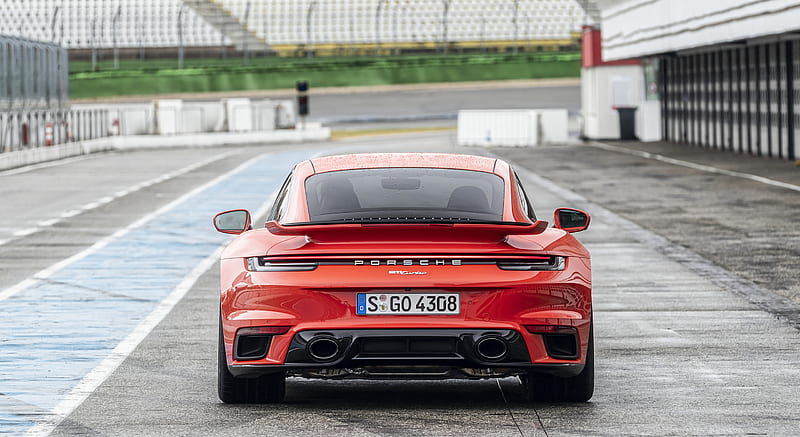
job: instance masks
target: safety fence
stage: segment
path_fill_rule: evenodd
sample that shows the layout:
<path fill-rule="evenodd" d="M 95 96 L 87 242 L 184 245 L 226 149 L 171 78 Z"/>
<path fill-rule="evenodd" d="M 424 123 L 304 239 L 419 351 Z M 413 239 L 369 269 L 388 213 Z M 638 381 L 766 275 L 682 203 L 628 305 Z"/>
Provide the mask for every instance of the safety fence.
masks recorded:
<path fill-rule="evenodd" d="M 0 35 L 0 110 L 7 110 L 41 108 L 60 108 L 69 100 L 69 67 L 67 50 L 55 44 Z"/>
<path fill-rule="evenodd" d="M 56 44 L 0 35 L 0 153 L 54 145 L 74 141 L 81 141 L 109 135 L 107 111 L 97 110 L 69 110 L 69 63 L 67 50 Z"/>

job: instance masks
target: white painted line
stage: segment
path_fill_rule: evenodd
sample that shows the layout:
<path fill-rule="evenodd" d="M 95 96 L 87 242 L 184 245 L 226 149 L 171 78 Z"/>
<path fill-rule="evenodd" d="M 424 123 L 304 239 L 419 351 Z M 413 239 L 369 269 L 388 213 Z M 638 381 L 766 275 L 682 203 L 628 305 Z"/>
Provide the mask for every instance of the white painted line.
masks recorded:
<path fill-rule="evenodd" d="M 119 191 L 111 196 L 106 196 L 86 204 L 78 208 L 61 213 L 57 217 L 41 221 L 37 223 L 37 227 L 25 229 L 12 234 L 14 237 L 19 238 L 27 236 L 52 226 L 67 218 L 73 217 L 100 207 L 113 201 L 142 189 L 182 175 L 201 167 L 235 154 L 240 152 L 225 152 L 176 170 L 161 175 L 144 182 L 135 185 L 127 189 Z M 6 244 L 15 239 L 13 237 L 5 240 L 0 240 L 0 245 Z"/>
<path fill-rule="evenodd" d="M 619 231 L 637 240 L 642 244 L 663 254 L 673 261 L 683 265 L 700 276 L 708 279 L 720 287 L 743 297 L 756 306 L 765 311 L 787 321 L 800 329 L 800 306 L 795 303 L 727 270 L 689 249 L 673 242 L 591 201 L 580 195 L 528 170 L 520 165 L 514 165 L 517 172 L 524 178 L 562 198 L 589 212 L 593 216 L 611 225 Z"/>
<path fill-rule="evenodd" d="M 154 311 L 144 320 L 97 366 L 77 384 L 54 409 L 51 418 L 36 425 L 27 432 L 26 436 L 47 436 L 73 411 L 103 383 L 136 348 L 184 296 L 189 291 L 199 278 L 215 264 L 224 248 L 224 244 L 198 264 L 165 299 L 161 301 Z"/>
<path fill-rule="evenodd" d="M 715 167 L 672 158 L 661 155 L 643 151 L 635 150 L 603 143 L 596 142 L 592 142 L 587 145 L 605 150 L 632 155 L 648 159 L 651 159 L 675 165 L 711 173 L 740 178 L 773 186 L 800 192 L 800 186 L 783 182 L 752 174 L 723 169 Z"/>
<path fill-rule="evenodd" d="M 81 213 L 83 211 L 76 209 L 75 210 L 71 210 L 64 212 L 59 215 L 59 217 L 64 218 L 69 218 L 77 215 Z"/>
<path fill-rule="evenodd" d="M 93 155 L 84 155 L 75 157 L 60 159 L 53 161 L 30 165 L 18 168 L 0 171 L 0 176 L 9 176 L 24 173 L 35 170 L 59 166 L 92 158 L 98 157 Z"/>
<path fill-rule="evenodd" d="M 199 278 L 215 265 L 224 249 L 233 238 L 229 238 L 210 255 L 201 261 L 159 305 L 97 366 L 78 383 L 53 410 L 52 415 L 49 419 L 36 425 L 27 432 L 26 436 L 36 437 L 48 435 L 104 382 L 154 329 L 195 284 Z M 277 195 L 278 189 L 269 196 L 267 201 L 253 214 L 255 218 L 261 217 L 267 213 Z M 227 174 L 235 173 L 250 164 L 251 160 Z M 219 177 L 212 182 L 219 181 Z"/>
<path fill-rule="evenodd" d="M 52 226 L 61 220 L 60 218 L 51 218 L 53 219 L 45 220 L 41 221 L 37 223 L 37 227 L 40 228 Z"/>
<path fill-rule="evenodd" d="M 14 237 L 22 237 L 30 235 L 38 231 L 40 229 L 35 227 L 33 228 L 28 228 L 16 231 L 11 235 Z"/>
<path fill-rule="evenodd" d="M 42 270 L 30 277 L 0 292 L 0 301 L 5 300 L 13 296 L 19 292 L 43 280 L 48 278 L 70 264 L 86 257 L 133 230 L 139 227 L 161 214 L 173 208 L 182 202 L 232 174 L 241 171 L 252 163 L 261 156 L 256 156 L 232 170 L 188 192 L 177 198 L 153 212 L 147 214 L 131 224 L 96 242 L 91 246 L 80 252 L 48 267 Z"/>

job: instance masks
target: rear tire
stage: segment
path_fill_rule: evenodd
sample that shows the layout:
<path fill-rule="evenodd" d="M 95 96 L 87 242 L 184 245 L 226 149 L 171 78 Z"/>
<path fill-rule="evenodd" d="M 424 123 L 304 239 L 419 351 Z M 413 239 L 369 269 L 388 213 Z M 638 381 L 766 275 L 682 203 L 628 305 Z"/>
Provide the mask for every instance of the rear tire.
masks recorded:
<path fill-rule="evenodd" d="M 589 339 L 584 369 L 577 376 L 562 378 L 553 375 L 530 372 L 526 375 L 525 382 L 529 401 L 534 402 L 585 402 L 592 398 L 594 389 L 594 359 L 593 336 L 593 328 L 590 328 Z"/>
<path fill-rule="evenodd" d="M 233 404 L 246 403 L 277 403 L 283 401 L 285 394 L 285 372 L 278 372 L 261 376 L 256 378 L 237 378 L 228 370 L 221 320 L 220 320 L 218 355 L 218 397 L 225 403 Z"/>

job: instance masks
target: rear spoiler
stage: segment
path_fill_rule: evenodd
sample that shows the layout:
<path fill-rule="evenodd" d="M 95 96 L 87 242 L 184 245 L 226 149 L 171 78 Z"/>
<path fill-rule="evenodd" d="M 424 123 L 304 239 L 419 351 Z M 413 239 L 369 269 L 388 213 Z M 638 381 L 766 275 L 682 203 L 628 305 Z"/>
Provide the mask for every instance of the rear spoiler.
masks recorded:
<path fill-rule="evenodd" d="M 355 223 L 337 224 L 298 224 L 282 225 L 275 221 L 266 222 L 265 227 L 269 232 L 276 235 L 295 236 L 305 236 L 313 241 L 341 242 L 350 241 L 490 241 L 499 242 L 511 235 L 532 235 L 541 233 L 549 226 L 547 221 L 539 220 L 533 223 L 514 223 L 510 222 L 492 223 L 390 223 L 375 224 L 371 223 L 361 224 Z"/>

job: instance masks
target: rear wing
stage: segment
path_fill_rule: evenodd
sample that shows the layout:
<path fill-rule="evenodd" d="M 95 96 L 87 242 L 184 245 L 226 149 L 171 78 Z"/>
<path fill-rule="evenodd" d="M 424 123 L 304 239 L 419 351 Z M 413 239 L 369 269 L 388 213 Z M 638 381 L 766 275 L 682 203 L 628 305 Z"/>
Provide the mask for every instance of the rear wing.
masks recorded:
<path fill-rule="evenodd" d="M 303 223 L 282 225 L 275 221 L 266 222 L 265 227 L 269 232 L 276 235 L 295 236 L 305 236 L 312 241 L 323 242 L 370 241 L 427 241 L 499 242 L 504 240 L 511 235 L 532 235 L 541 233 L 548 227 L 548 222 L 540 220 L 533 223 L 516 223 L 510 222 L 488 223 L 382 223 L 310 224 Z"/>

